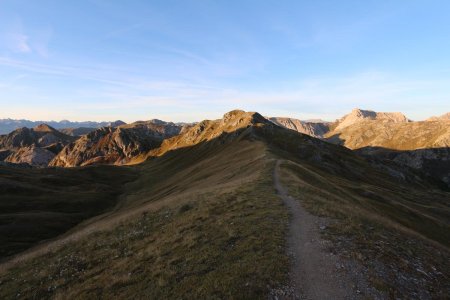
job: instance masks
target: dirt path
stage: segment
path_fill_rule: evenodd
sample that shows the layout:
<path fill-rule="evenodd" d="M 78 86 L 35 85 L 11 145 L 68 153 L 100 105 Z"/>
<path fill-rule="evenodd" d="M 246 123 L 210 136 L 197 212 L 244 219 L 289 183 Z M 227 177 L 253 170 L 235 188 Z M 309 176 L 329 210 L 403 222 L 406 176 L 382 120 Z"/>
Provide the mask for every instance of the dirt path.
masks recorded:
<path fill-rule="evenodd" d="M 357 299 L 361 297 L 354 291 L 352 281 L 346 274 L 338 269 L 340 265 L 339 258 L 325 250 L 327 243 L 320 238 L 320 228 L 324 229 L 323 219 L 312 215 L 305 210 L 301 205 L 299 201 L 289 196 L 287 191 L 280 182 L 279 176 L 279 172 L 281 161 L 278 159 L 274 172 L 274 182 L 277 192 L 290 211 L 290 224 L 288 242 L 288 251 L 293 260 L 293 264 L 290 273 L 291 285 L 294 295 L 283 296 L 280 298 L 295 299 Z"/>

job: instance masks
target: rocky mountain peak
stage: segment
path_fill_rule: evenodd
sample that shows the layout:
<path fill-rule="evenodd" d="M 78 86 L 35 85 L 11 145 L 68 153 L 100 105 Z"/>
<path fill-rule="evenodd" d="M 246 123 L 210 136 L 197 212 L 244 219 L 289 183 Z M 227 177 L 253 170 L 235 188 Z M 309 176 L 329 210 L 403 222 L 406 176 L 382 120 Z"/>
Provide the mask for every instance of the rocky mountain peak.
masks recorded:
<path fill-rule="evenodd" d="M 122 164 L 127 163 L 133 158 L 159 146 L 164 139 L 177 135 L 181 131 L 181 127 L 174 124 L 162 121 L 158 125 L 148 121 L 139 121 L 134 123 L 121 125 L 116 127 L 112 126 L 104 127 L 94 130 L 83 136 L 73 143 L 66 146 L 49 164 L 51 166 L 62 166 L 66 167 L 79 166 L 102 163 L 105 164 Z"/>
<path fill-rule="evenodd" d="M 403 114 L 399 112 L 377 112 L 368 110 L 364 110 L 357 108 L 355 108 L 348 114 L 344 116 L 344 117 L 337 121 L 338 125 L 337 124 L 336 130 L 340 130 L 344 128 L 352 125 L 358 122 L 365 120 L 379 120 L 383 122 L 388 122 L 399 123 L 410 122 L 410 120 Z"/>
<path fill-rule="evenodd" d="M 44 123 L 42 124 L 41 124 L 33 128 L 33 131 L 38 132 L 56 132 L 57 130 L 50 126 Z"/>
<path fill-rule="evenodd" d="M 354 116 L 358 118 L 364 118 L 375 119 L 377 115 L 377 114 L 375 111 L 359 109 L 360 108 L 354 108 L 348 116 Z"/>
<path fill-rule="evenodd" d="M 111 122 L 110 121 L 109 126 L 112 127 L 116 127 L 127 124 L 127 123 L 124 122 L 120 120 L 115 120 L 117 121 Z"/>
<path fill-rule="evenodd" d="M 242 110 L 233 110 L 223 115 L 221 122 L 222 125 L 226 125 L 230 127 L 242 127 L 242 125 L 249 125 L 259 123 L 270 123 L 268 120 L 258 113 L 256 112 L 246 112 Z"/>
<path fill-rule="evenodd" d="M 324 121 L 320 122 L 312 122 L 304 121 L 292 118 L 273 117 L 268 119 L 277 125 L 305 134 L 318 138 L 322 138 L 330 130 L 329 123 Z"/>

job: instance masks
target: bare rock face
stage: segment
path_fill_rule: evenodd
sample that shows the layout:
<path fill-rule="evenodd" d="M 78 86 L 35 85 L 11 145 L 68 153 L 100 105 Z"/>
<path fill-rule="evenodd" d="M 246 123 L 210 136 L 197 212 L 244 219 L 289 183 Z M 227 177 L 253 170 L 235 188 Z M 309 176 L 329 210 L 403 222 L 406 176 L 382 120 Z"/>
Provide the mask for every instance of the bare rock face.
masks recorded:
<path fill-rule="evenodd" d="M 325 136 L 331 142 L 342 145 L 351 149 L 357 149 L 365 147 L 381 147 L 394 150 L 412 150 L 428 148 L 450 147 L 450 121 L 430 122 L 387 123 L 374 120 L 366 120 L 339 130 L 335 130 L 329 133 Z"/>
<path fill-rule="evenodd" d="M 325 121 L 317 120 L 310 122 L 302 121 L 297 119 L 291 118 L 272 117 L 269 120 L 278 125 L 292 130 L 318 138 L 323 138 L 326 133 L 330 130 L 330 123 Z"/>
<path fill-rule="evenodd" d="M 87 134 L 97 129 L 98 128 L 84 127 L 81 127 L 77 128 L 65 128 L 58 130 L 61 132 L 65 134 L 70 136 L 79 137 L 83 135 Z"/>
<path fill-rule="evenodd" d="M 104 164 L 124 164 L 128 163 L 135 157 L 147 152 L 151 149 L 158 147 L 164 139 L 180 133 L 182 127 L 172 123 L 162 122 L 142 121 L 130 124 L 126 124 L 115 127 L 104 127 L 93 131 L 81 137 L 75 142 L 68 145 L 50 162 L 50 166 L 72 167 L 103 163 Z"/>
<path fill-rule="evenodd" d="M 364 120 L 342 129 L 330 132 L 325 136 L 329 142 L 342 145 L 353 150 L 357 150 L 364 155 L 395 163 L 415 169 L 444 182 L 450 186 L 450 121 L 446 120 L 442 120 L 415 122 L 380 122 L 376 120 Z"/>
<path fill-rule="evenodd" d="M 73 141 L 74 138 L 64 134 L 49 126 L 45 124 L 42 124 L 34 128 L 25 128 L 27 127 L 20 128 L 6 135 L 0 135 L 0 149 L 11 149 L 34 145 L 38 147 L 45 147 L 55 143 L 61 142 L 62 143 L 67 144 Z"/>
<path fill-rule="evenodd" d="M 222 119 L 220 121 L 220 126 L 225 130 L 228 128 L 239 128 L 251 125 L 257 123 L 266 123 L 270 122 L 258 113 L 254 112 L 247 112 L 240 110 L 234 110 L 224 114 Z"/>
<path fill-rule="evenodd" d="M 377 120 L 383 122 L 381 123 L 386 123 L 390 122 L 395 123 L 405 123 L 410 121 L 406 116 L 399 112 L 376 112 L 368 110 L 363 110 L 356 108 L 352 110 L 352 112 L 344 116 L 344 117 L 337 121 L 337 125 L 334 130 L 341 130 L 346 127 L 347 127 L 364 120 Z"/>
<path fill-rule="evenodd" d="M 8 155 L 1 155 L 0 160 L 12 163 L 27 163 L 33 166 L 46 166 L 60 149 L 64 146 L 75 140 L 75 138 L 68 136 L 45 124 L 42 124 L 31 129 L 26 127 L 20 128 L 6 135 L 0 136 L 0 151 L 5 154 L 7 150 Z"/>
<path fill-rule="evenodd" d="M 439 117 L 434 117 L 422 122 L 413 122 L 400 113 L 390 113 L 376 112 L 368 110 L 355 109 L 334 123 L 311 123 L 289 118 L 271 118 L 270 120 L 276 124 L 315 137 L 320 138 L 332 143 L 341 145 L 358 152 L 366 156 L 394 163 L 421 171 L 450 185 L 450 120 L 450 112 Z"/>
<path fill-rule="evenodd" d="M 54 158 L 55 154 L 50 151 L 43 148 L 38 147 L 34 146 L 23 147 L 8 156 L 5 160 L 6 162 L 13 163 L 17 164 L 26 163 L 33 166 L 38 166 L 43 167 L 47 166 L 50 161 Z"/>

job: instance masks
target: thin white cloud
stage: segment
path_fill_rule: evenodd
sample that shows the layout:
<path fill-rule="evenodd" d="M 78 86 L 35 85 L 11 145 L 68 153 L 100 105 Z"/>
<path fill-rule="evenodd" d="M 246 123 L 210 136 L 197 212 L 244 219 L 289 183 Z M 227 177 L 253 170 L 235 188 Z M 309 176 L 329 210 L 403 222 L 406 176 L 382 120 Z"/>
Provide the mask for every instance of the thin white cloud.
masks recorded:
<path fill-rule="evenodd" d="M 48 58 L 49 56 L 49 43 L 53 34 L 53 31 L 51 27 L 43 29 L 33 32 L 33 33 L 32 39 L 31 37 L 30 42 L 31 47 L 33 50 L 35 52 L 40 56 L 44 58 Z"/>
<path fill-rule="evenodd" d="M 0 51 L 9 56 L 13 57 L 17 54 L 34 54 L 44 58 L 49 57 L 49 52 L 48 47 L 53 31 L 50 26 L 36 28 L 26 27 L 20 17 L 16 16 L 11 16 L 5 20 L 2 20 L 0 28 Z"/>
<path fill-rule="evenodd" d="M 371 71 L 340 77 L 303 78 L 296 81 L 267 85 L 252 89 L 242 89 L 236 86 L 217 83 L 204 77 L 188 80 L 179 79 L 167 80 L 147 78 L 143 75 L 130 76 L 129 72 L 118 70 L 113 71 L 107 66 L 78 67 L 74 66 L 58 66 L 46 64 L 32 64 L 0 57 L 0 64 L 29 71 L 66 77 L 86 79 L 101 83 L 93 87 L 86 87 L 81 90 L 74 87 L 69 93 L 67 101 L 78 96 L 85 101 L 73 105 L 73 109 L 85 112 L 108 109 L 108 116 L 116 116 L 122 112 L 132 119 L 131 115 L 149 111 L 166 115 L 168 110 L 179 114 L 180 111 L 199 112 L 198 121 L 204 115 L 205 107 L 220 114 L 228 110 L 239 108 L 252 111 L 258 111 L 267 115 L 276 115 L 296 117 L 301 119 L 314 118 L 323 118 L 332 120 L 341 116 L 355 107 L 385 111 L 402 111 L 414 119 L 423 119 L 432 114 L 438 114 L 450 110 L 447 99 L 450 92 L 450 74 L 439 74 L 439 78 L 423 74 L 405 77 L 384 72 Z M 435 111 L 430 111 L 429 106 L 435 107 Z M 68 118 L 65 114 L 61 113 L 61 118 Z M 59 117 L 56 109 L 54 119 Z M 113 119 L 104 116 L 100 119 Z M 191 118 L 196 113 L 189 113 Z"/>
<path fill-rule="evenodd" d="M 24 53 L 28 53 L 32 52 L 32 50 L 29 44 L 29 38 L 27 35 L 20 33 L 8 33 L 6 37 L 6 42 L 7 46 L 11 51 L 15 52 Z"/>

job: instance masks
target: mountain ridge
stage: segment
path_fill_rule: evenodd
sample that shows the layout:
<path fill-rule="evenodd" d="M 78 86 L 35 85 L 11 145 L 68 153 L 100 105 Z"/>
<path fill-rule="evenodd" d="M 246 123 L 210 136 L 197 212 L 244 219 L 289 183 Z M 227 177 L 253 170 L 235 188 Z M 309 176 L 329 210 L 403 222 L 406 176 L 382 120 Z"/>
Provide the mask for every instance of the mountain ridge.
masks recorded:
<path fill-rule="evenodd" d="M 323 233 L 325 248 L 320 254 L 342 256 L 345 267 L 332 265 L 330 271 L 356 274 L 368 283 L 347 291 L 356 295 L 406 295 L 411 298 L 419 292 L 429 298 L 444 296 L 448 286 L 450 243 L 448 193 L 414 173 L 387 164 L 380 168 L 350 149 L 281 127 L 255 113 L 232 111 L 217 120 L 205 120 L 187 129 L 181 134 L 164 140 L 165 146 L 158 150 L 152 149 L 148 158 L 133 166 L 108 166 L 96 165 L 74 168 L 54 168 L 34 170 L 25 178 L 26 171 L 0 167 L 1 174 L 8 174 L 8 180 L 0 177 L 3 196 L 19 204 L 2 217 L 15 221 L 7 224 L 13 229 L 24 213 L 34 213 L 36 205 L 48 204 L 61 198 L 73 201 L 72 212 L 82 211 L 101 200 L 106 201 L 104 193 L 113 185 L 117 190 L 113 201 L 106 210 L 94 211 L 97 215 L 77 225 L 64 235 L 58 237 L 8 261 L 8 268 L 0 268 L 1 294 L 4 298 L 14 297 L 19 292 L 24 296 L 75 297 L 88 298 L 94 295 L 107 297 L 178 298 L 188 292 L 196 298 L 206 298 L 212 294 L 222 297 L 265 298 L 269 295 L 290 295 L 291 286 L 283 288 L 289 281 L 289 258 L 286 253 L 286 225 L 289 221 L 289 212 L 275 191 L 273 169 L 279 167 L 278 178 L 290 197 L 302 203 L 309 212 L 332 219 L 329 223 L 310 224 Z M 46 222 L 52 221 L 54 207 L 41 207 L 46 213 L 41 218 Z M 131 170 L 133 174 L 131 182 L 121 183 L 120 178 Z M 21 235 L 12 236 L 14 243 L 26 238 L 31 233 L 21 231 Z M 52 186 L 59 187 L 57 197 L 48 193 Z M 39 194 L 39 201 L 35 205 L 29 195 Z M 101 291 L 94 289 L 100 281 L 102 285 Z M 83 187 L 90 187 L 87 196 L 83 192 Z M 115 175 L 113 183 L 107 180 Z M 109 131 L 122 131 L 120 127 Z M 3 247 L 12 246 L 8 241 Z M 20 192 L 26 187 L 28 192 Z"/>

